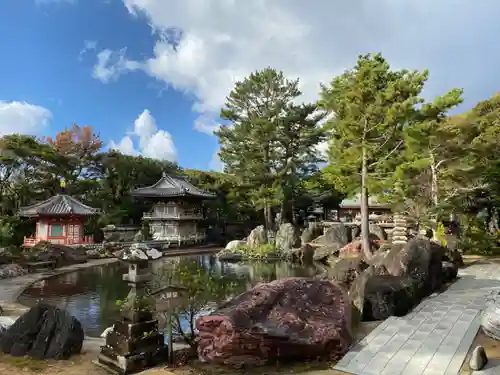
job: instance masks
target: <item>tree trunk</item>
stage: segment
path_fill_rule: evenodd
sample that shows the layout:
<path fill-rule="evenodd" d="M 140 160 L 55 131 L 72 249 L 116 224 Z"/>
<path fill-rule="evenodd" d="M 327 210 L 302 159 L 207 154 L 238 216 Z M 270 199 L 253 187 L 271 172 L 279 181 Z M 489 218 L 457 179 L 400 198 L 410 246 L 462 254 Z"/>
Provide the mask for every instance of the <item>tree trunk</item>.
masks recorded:
<path fill-rule="evenodd" d="M 297 222 L 296 211 L 295 199 L 292 199 L 291 205 L 292 205 L 291 209 L 292 213 L 291 211 L 292 218 L 292 222 L 294 226 L 297 226 Z"/>
<path fill-rule="evenodd" d="M 273 231 L 273 215 L 272 208 L 270 204 L 268 204 L 267 207 L 267 213 L 268 225 L 268 229 L 269 231 Z"/>
<path fill-rule="evenodd" d="M 367 173 L 368 175 L 367 160 L 366 150 L 363 146 L 362 158 L 361 179 L 361 237 L 363 250 L 366 258 L 371 259 L 372 255 L 369 237 L 369 212 L 368 197 L 369 199 L 367 184 Z"/>
<path fill-rule="evenodd" d="M 436 209 L 439 203 L 438 174 L 434 157 L 431 152 L 431 163 L 430 167 L 431 171 L 431 198 L 433 205 L 434 210 Z M 438 221 L 437 214 L 433 213 L 430 219 L 431 219 L 433 234 L 433 239 L 435 240 L 437 239 L 436 235 L 438 226 Z"/>
<path fill-rule="evenodd" d="M 286 222 L 287 216 L 286 218 L 287 213 L 286 204 L 286 199 L 284 198 L 281 202 L 280 210 L 280 214 L 279 221 L 277 224 L 279 226 L 285 222 Z"/>
<path fill-rule="evenodd" d="M 496 207 L 493 207 L 493 225 L 495 232 L 496 232 L 500 231 L 499 220 L 499 215 L 498 211 Z"/>
<path fill-rule="evenodd" d="M 269 219 L 268 214 L 269 216 L 269 209 L 268 211 L 269 206 L 266 198 L 264 201 L 264 206 L 263 210 L 264 220 L 265 237 L 266 243 L 269 241 L 268 236 L 268 232 L 270 229 L 269 223 Z"/>

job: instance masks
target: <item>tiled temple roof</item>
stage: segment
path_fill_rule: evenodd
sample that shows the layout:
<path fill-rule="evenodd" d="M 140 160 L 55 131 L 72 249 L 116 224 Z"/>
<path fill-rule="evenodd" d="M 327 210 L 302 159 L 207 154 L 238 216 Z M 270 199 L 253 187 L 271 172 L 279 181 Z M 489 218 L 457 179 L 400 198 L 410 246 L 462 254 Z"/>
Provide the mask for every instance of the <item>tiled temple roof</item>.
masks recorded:
<path fill-rule="evenodd" d="M 131 195 L 138 197 L 161 198 L 188 197 L 195 197 L 203 199 L 213 199 L 216 195 L 207 191 L 196 187 L 181 177 L 164 174 L 162 178 L 158 182 L 151 186 L 139 188 L 131 191 Z"/>
<path fill-rule="evenodd" d="M 28 206 L 21 208 L 19 214 L 24 217 L 49 216 L 63 216 L 67 215 L 90 216 L 95 214 L 99 211 L 84 204 L 75 198 L 64 194 L 58 194 L 44 201 Z"/>

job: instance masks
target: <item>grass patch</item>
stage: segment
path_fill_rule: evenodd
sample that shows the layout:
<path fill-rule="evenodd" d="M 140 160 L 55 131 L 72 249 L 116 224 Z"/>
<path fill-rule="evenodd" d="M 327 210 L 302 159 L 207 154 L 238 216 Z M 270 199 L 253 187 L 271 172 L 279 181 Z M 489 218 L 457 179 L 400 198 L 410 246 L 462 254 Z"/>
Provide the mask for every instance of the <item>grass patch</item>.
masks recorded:
<path fill-rule="evenodd" d="M 49 367 L 49 362 L 44 360 L 38 360 L 28 357 L 16 357 L 8 355 L 2 354 L 0 357 L 0 362 L 4 363 L 21 370 L 27 370 L 33 372 L 42 372 Z"/>

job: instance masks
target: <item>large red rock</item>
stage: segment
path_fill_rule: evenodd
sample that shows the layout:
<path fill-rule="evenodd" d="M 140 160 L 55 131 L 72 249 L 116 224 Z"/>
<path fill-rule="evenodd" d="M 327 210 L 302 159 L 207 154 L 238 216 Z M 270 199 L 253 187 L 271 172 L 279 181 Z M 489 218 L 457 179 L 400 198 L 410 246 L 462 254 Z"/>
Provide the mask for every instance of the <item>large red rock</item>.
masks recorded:
<path fill-rule="evenodd" d="M 288 278 L 258 285 L 228 302 L 212 315 L 200 317 L 195 324 L 199 331 L 198 342 L 198 354 L 201 360 L 239 366 L 261 364 L 274 360 L 291 360 L 315 358 L 337 359 L 345 354 L 353 342 L 353 336 L 351 330 L 351 305 L 346 293 L 336 284 L 330 281 L 305 278 Z"/>

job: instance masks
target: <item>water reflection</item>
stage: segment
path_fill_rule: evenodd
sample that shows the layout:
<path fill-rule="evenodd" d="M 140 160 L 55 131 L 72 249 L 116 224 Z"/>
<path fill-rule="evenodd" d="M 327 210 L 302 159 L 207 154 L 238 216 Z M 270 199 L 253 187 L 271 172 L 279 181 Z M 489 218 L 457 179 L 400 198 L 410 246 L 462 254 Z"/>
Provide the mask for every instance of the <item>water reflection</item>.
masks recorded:
<path fill-rule="evenodd" d="M 83 326 L 86 334 L 93 337 L 98 337 L 104 329 L 112 325 L 119 315 L 119 308 L 115 301 L 125 299 L 130 288 L 122 279 L 122 274 L 128 271 L 125 264 L 116 263 L 108 265 L 85 269 L 51 278 L 34 284 L 21 295 L 20 302 L 28 306 L 32 306 L 42 300 L 47 303 L 63 308 L 79 319 Z M 155 288 L 161 286 L 183 283 L 183 279 L 180 274 L 180 270 L 193 269 L 199 269 L 210 274 L 212 280 L 222 285 L 217 285 L 217 291 L 224 293 L 224 298 L 229 298 L 238 294 L 260 282 L 267 282 L 280 278 L 295 276 L 305 277 L 314 275 L 317 271 L 314 266 L 308 267 L 294 265 L 282 262 L 266 263 L 253 262 L 236 264 L 219 262 L 214 256 L 208 255 L 197 256 L 165 258 L 153 263 L 152 268 L 155 275 L 151 287 Z M 211 305 L 221 300 L 214 292 L 213 299 L 203 299 L 209 306 L 201 311 L 208 314 Z M 182 327 L 188 325 L 188 321 L 182 321 Z"/>

